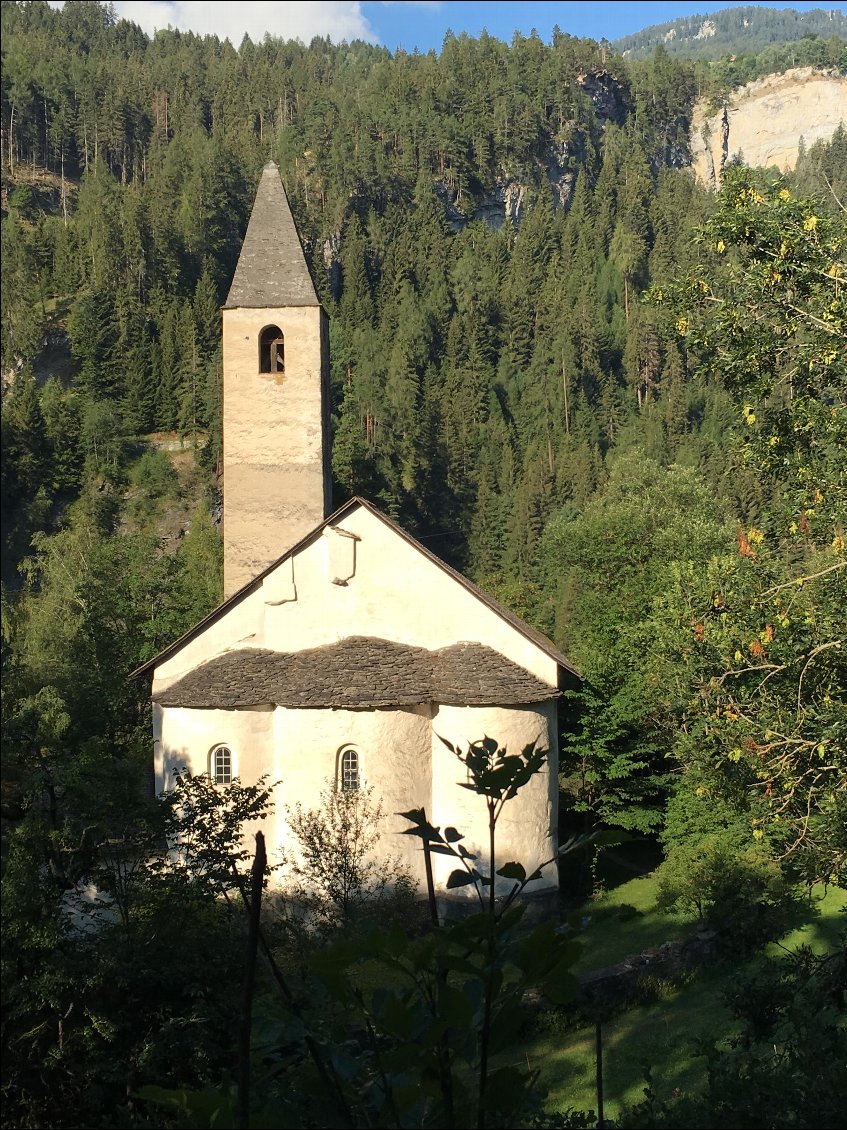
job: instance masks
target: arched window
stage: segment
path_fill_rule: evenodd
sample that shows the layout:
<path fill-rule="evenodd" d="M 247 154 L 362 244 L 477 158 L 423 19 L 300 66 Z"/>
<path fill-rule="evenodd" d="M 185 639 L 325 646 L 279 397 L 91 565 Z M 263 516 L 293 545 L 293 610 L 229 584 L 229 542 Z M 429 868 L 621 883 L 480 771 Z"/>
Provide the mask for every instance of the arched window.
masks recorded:
<path fill-rule="evenodd" d="M 259 340 L 259 372 L 264 373 L 285 374 L 284 337 L 282 330 L 277 325 L 271 325 L 264 328 L 261 332 Z"/>
<path fill-rule="evenodd" d="M 210 777 L 216 785 L 231 785 L 233 778 L 233 757 L 232 750 L 227 745 L 221 745 L 212 750 L 210 757 Z"/>
<path fill-rule="evenodd" d="M 339 777 L 342 791 L 354 791 L 360 789 L 360 760 L 358 751 L 350 746 L 341 751 L 339 763 Z"/>

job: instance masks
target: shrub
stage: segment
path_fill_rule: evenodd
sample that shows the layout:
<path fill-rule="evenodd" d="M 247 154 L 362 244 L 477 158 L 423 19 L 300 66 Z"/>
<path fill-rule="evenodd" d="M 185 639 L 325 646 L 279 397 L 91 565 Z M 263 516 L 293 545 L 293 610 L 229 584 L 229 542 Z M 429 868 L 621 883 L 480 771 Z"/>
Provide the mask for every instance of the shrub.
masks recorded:
<path fill-rule="evenodd" d="M 166 454 L 160 450 L 148 449 L 133 466 L 129 476 L 131 484 L 141 497 L 137 500 L 134 510 L 148 516 L 155 508 L 155 503 L 163 499 L 177 498 L 179 490 L 179 480 L 176 470 Z"/>
<path fill-rule="evenodd" d="M 366 910 L 393 900 L 408 904 L 414 898 L 415 885 L 409 872 L 396 857 L 388 857 L 376 850 L 382 837 L 381 825 L 384 815 L 381 803 L 370 788 L 345 791 L 336 789 L 330 782 L 320 795 L 320 806 L 305 810 L 301 804 L 287 810 L 287 818 L 300 847 L 302 861 L 293 868 L 300 881 L 294 896 L 310 911 L 314 923 L 323 928 L 349 924 Z"/>
<path fill-rule="evenodd" d="M 754 844 L 739 849 L 734 833 L 729 829 L 674 844 L 657 872 L 658 893 L 657 904 L 660 909 L 695 909 L 701 921 L 714 929 L 737 950 L 748 952 L 786 930 L 797 903 L 797 895 L 785 878 L 778 864 L 769 857 L 764 849 Z"/>

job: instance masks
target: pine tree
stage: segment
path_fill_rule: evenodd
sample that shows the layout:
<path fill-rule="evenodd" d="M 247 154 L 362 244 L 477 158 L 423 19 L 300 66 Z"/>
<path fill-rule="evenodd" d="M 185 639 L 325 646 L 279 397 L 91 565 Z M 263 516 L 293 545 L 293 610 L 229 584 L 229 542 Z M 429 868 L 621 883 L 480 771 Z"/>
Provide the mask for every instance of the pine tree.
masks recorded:
<path fill-rule="evenodd" d="M 23 502 L 36 493 L 49 472 L 49 446 L 37 383 L 34 375 L 30 369 L 24 369 L 15 376 L 10 392 L 4 398 L 3 406 L 4 430 L 4 462 L 13 471 L 15 484 L 14 496 Z"/>

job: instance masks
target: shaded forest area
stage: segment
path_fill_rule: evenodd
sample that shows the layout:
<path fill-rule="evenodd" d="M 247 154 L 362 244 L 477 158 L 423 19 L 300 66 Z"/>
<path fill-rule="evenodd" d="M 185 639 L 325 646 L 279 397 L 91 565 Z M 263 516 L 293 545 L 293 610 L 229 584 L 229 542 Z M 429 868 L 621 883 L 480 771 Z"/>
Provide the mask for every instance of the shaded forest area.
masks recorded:
<path fill-rule="evenodd" d="M 115 930 L 73 939 L 59 910 L 62 894 L 93 877 L 126 884 L 113 845 L 153 822 L 143 788 L 149 765 L 148 701 L 125 676 L 215 606 L 220 596 L 220 383 L 219 310 L 232 276 L 258 175 L 266 159 L 277 160 L 331 324 L 334 498 L 362 494 L 556 641 L 586 676 L 583 690 L 570 700 L 560 779 L 563 835 L 616 828 L 659 844 L 667 901 L 698 900 L 704 915 L 748 940 L 774 936 L 791 892 L 815 882 L 846 884 L 847 768 L 845 706 L 847 315 L 845 296 L 847 132 L 809 149 L 792 175 L 730 169 L 717 199 L 696 186 L 687 168 L 690 113 L 697 93 L 720 94 L 732 69 L 667 55 L 627 60 L 592 40 L 448 36 L 439 55 L 395 54 L 361 43 L 226 42 L 168 30 L 149 37 L 99 4 L 68 2 L 60 12 L 40 3 L 2 5 L 3 787 L 5 1093 L 16 1125 L 146 1124 L 134 1090 L 147 1083 L 203 1088 L 231 1062 L 240 935 L 189 878 L 151 877 Z M 587 850 L 562 872 L 570 897 L 591 892 L 597 857 Z M 813 41 L 822 66 L 843 63 L 844 43 Z M 217 959 L 226 992 L 208 982 Z"/>

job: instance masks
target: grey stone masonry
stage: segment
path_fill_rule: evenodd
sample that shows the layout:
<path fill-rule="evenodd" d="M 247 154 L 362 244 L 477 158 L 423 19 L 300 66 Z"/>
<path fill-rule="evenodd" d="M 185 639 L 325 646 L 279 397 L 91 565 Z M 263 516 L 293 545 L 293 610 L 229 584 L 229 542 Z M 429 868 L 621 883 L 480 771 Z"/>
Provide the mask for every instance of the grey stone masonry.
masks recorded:
<path fill-rule="evenodd" d="M 560 692 L 490 648 L 475 642 L 460 643 L 434 651 L 371 637 L 349 637 L 338 642 L 293 653 L 284 653 L 263 649 L 241 649 L 213 658 L 153 697 L 162 706 L 208 709 L 235 709 L 270 704 L 294 708 L 368 708 L 413 706 L 428 703 L 448 705 L 521 705 L 556 699 Z"/>
<path fill-rule="evenodd" d="M 235 274 L 224 308 L 300 307 L 320 305 L 276 164 L 270 161 L 263 170 Z"/>

